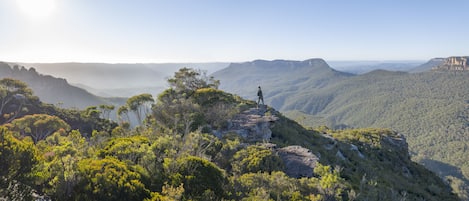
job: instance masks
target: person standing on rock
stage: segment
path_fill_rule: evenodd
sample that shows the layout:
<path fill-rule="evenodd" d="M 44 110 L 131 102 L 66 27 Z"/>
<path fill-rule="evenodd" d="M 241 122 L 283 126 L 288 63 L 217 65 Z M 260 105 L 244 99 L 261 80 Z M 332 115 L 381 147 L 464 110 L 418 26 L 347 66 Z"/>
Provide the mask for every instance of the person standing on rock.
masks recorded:
<path fill-rule="evenodd" d="M 264 105 L 263 95 L 260 85 L 258 88 L 258 92 L 257 93 L 258 99 L 257 104 L 259 105 L 262 100 L 262 105 Z"/>

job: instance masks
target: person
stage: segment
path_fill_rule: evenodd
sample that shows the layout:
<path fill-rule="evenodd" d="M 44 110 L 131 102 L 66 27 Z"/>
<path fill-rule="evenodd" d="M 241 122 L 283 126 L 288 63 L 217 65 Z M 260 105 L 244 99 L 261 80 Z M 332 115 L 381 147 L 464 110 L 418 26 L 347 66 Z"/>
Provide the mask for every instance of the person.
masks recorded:
<path fill-rule="evenodd" d="M 257 93 L 258 99 L 257 104 L 259 105 L 262 100 L 262 105 L 264 105 L 263 95 L 260 85 L 258 88 L 258 92 Z"/>

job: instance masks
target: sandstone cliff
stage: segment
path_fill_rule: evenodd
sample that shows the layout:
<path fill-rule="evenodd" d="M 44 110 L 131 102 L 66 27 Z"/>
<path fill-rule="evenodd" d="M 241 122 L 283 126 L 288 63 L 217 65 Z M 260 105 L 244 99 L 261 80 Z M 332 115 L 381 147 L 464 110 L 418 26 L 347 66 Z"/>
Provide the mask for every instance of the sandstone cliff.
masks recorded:
<path fill-rule="evenodd" d="M 433 70 L 452 70 L 456 71 L 469 70 L 469 66 L 467 60 L 468 62 L 469 57 L 465 56 L 456 56 L 452 57 L 449 57 L 444 60 L 442 64 L 438 65 L 438 66 L 433 68 Z"/>
<path fill-rule="evenodd" d="M 213 134 L 219 137 L 229 133 L 235 133 L 244 138 L 248 142 L 257 142 L 270 141 L 272 133 L 271 128 L 272 124 L 279 118 L 274 115 L 270 114 L 266 114 L 267 110 L 267 106 L 262 106 L 258 108 L 251 108 L 242 112 L 229 121 L 228 124 L 227 129 L 213 131 Z"/>

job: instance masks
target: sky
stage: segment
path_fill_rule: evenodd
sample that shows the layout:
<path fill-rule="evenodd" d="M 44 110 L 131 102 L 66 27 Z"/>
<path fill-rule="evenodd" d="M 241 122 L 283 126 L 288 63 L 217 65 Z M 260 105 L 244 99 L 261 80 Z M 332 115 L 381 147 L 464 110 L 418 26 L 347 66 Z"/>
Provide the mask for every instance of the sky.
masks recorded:
<path fill-rule="evenodd" d="M 464 0 L 273 0 L 0 0 L 0 61 L 19 62 L 87 62 L 132 63 L 197 62 L 238 62 L 259 59 L 273 60 L 277 59 L 302 60 L 313 58 L 322 58 L 328 60 L 426 60 L 436 57 L 461 56 L 469 55 L 469 31 L 467 10 L 469 1 Z"/>

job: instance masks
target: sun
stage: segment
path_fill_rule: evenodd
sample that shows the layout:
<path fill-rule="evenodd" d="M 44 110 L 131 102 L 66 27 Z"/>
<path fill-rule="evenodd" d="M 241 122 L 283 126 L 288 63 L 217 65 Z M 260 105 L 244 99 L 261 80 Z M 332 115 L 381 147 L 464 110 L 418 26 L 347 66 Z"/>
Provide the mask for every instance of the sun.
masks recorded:
<path fill-rule="evenodd" d="M 16 0 L 17 3 L 20 11 L 26 16 L 32 19 L 37 20 L 41 20 L 47 18 L 53 14 L 56 8 L 56 4 L 55 0 Z"/>

